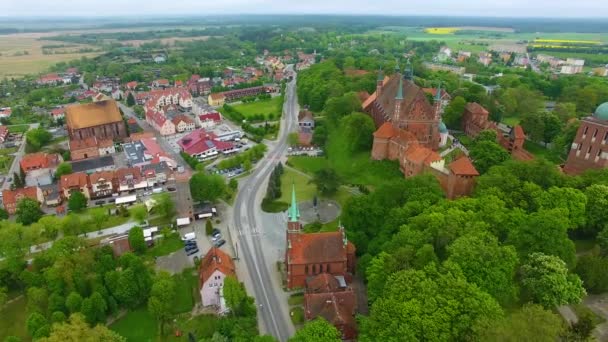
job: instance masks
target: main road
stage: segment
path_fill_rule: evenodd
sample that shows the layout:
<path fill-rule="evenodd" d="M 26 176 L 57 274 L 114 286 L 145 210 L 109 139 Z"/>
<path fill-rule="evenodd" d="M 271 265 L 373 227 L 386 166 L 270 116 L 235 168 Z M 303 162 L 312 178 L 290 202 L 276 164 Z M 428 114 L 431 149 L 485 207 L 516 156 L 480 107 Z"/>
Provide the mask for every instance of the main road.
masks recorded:
<path fill-rule="evenodd" d="M 264 227 L 260 227 L 256 219 L 256 212 L 260 210 L 260 200 L 265 189 L 262 187 L 272 171 L 279 161 L 285 154 L 287 149 L 287 138 L 289 133 L 296 129 L 298 108 L 296 93 L 296 82 L 295 78 L 287 84 L 280 131 L 277 141 L 269 144 L 269 151 L 266 158 L 259 162 L 258 166 L 249 177 L 242 182 L 235 202 L 233 214 L 233 221 L 238 237 L 239 257 L 245 262 L 258 308 L 258 313 L 264 325 L 266 332 L 272 335 L 281 342 L 287 341 L 293 331 L 293 327 L 287 313 L 282 310 L 284 297 L 279 295 L 280 287 L 273 285 L 272 280 L 277 278 L 275 268 L 266 261 L 264 253 L 270 253 L 262 248 L 262 235 Z"/>

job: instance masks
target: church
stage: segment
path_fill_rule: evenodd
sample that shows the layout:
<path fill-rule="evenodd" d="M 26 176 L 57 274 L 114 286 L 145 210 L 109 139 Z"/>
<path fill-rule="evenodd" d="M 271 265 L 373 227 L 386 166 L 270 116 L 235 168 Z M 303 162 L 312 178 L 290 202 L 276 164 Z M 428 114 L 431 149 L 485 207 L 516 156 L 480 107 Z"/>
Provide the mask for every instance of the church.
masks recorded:
<path fill-rule="evenodd" d="M 445 192 L 447 197 L 451 199 L 469 195 L 473 189 L 475 181 L 479 174 L 468 157 L 463 156 L 449 163 L 442 158 L 437 151 L 447 143 L 448 131 L 441 119 L 441 113 L 442 103 L 441 98 L 434 98 L 434 104 L 430 103 L 423 90 L 414 83 L 412 66 L 408 63 L 403 76 L 398 68 L 391 77 L 384 77 L 379 73 L 375 92 L 362 103 L 363 110 L 371 116 L 377 129 L 374 133 L 374 137 L 371 157 L 375 160 L 398 160 L 401 171 L 405 177 L 415 176 L 425 172 L 429 172 L 435 175 Z M 441 94 L 440 87 L 436 94 Z"/>

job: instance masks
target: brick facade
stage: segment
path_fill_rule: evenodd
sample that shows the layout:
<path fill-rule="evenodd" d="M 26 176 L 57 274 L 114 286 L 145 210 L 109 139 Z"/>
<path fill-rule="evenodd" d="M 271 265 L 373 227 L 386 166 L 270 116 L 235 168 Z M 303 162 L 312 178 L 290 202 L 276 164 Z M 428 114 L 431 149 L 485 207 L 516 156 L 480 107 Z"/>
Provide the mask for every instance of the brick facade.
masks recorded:
<path fill-rule="evenodd" d="M 599 169 L 608 167 L 608 121 L 599 119 L 594 117 L 586 117 L 581 120 L 581 124 L 573 141 L 564 170 L 567 174 L 575 175 L 580 174 L 589 169 Z"/>

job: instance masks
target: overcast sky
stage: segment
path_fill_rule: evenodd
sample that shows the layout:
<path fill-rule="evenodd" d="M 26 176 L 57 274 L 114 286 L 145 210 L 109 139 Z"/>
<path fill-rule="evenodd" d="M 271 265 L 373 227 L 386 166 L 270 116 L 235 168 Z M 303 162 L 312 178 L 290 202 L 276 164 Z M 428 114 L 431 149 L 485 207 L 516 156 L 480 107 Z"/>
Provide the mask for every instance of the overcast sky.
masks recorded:
<path fill-rule="evenodd" d="M 0 16 L 126 16 L 149 15 L 197 15 L 220 14 L 366 14 L 389 15 L 443 15 L 466 16 L 539 17 L 608 17 L 608 0 L 504 0 L 500 1 L 486 0 L 324 0 L 0 0 Z"/>

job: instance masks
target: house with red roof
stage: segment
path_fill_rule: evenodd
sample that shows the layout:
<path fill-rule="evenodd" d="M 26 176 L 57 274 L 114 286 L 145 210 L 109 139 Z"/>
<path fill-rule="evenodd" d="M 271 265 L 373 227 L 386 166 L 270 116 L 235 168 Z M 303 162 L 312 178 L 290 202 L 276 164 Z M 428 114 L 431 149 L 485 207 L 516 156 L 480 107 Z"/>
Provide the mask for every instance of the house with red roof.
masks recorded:
<path fill-rule="evenodd" d="M 44 75 L 43 75 L 35 82 L 39 85 L 55 85 L 62 84 L 64 81 L 63 77 L 62 77 L 56 73 L 52 73 Z"/>
<path fill-rule="evenodd" d="M 182 151 L 193 157 L 203 160 L 217 157 L 221 153 L 226 155 L 237 151 L 233 143 L 225 141 L 218 140 L 216 135 L 203 129 L 198 129 L 190 133 L 177 142 Z"/>
<path fill-rule="evenodd" d="M 2 107 L 4 108 L 0 108 L 0 118 L 8 118 L 10 117 L 12 113 L 12 109 L 9 107 Z"/>
<path fill-rule="evenodd" d="M 196 121 L 198 126 L 204 129 L 210 129 L 221 123 L 222 119 L 221 113 L 217 112 L 212 112 L 210 113 L 206 113 L 199 115 L 196 117 Z"/>
<path fill-rule="evenodd" d="M 3 197 L 2 198 L 4 207 L 10 216 L 11 215 L 15 214 L 19 201 L 25 198 L 29 198 L 35 200 L 40 203 L 43 203 L 44 199 L 42 192 L 40 188 L 36 186 L 31 186 L 12 190 L 3 190 L 2 193 Z"/>
<path fill-rule="evenodd" d="M 0 143 L 4 143 L 8 137 L 9 133 L 9 131 L 7 127 L 5 126 L 0 126 Z"/>
<path fill-rule="evenodd" d="M 133 81 L 126 83 L 126 89 L 131 90 L 135 90 L 137 88 L 138 82 L 136 81 Z"/>
<path fill-rule="evenodd" d="M 176 129 L 174 123 L 165 116 L 162 112 L 158 111 L 153 108 L 148 108 L 146 111 L 146 121 L 153 127 L 162 135 L 172 135 L 176 133 Z"/>
<path fill-rule="evenodd" d="M 59 107 L 52 109 L 50 113 L 51 118 L 55 121 L 66 118 L 65 117 L 65 111 L 66 113 L 65 107 Z"/>
<path fill-rule="evenodd" d="M 49 154 L 42 152 L 33 153 L 24 155 L 20 162 L 20 166 L 22 171 L 27 174 L 29 172 L 34 170 L 47 169 L 53 169 L 57 167 L 63 160 L 61 156 L 57 154 Z"/>
<path fill-rule="evenodd" d="M 178 115 L 176 116 L 171 120 L 175 127 L 176 132 L 180 133 L 182 132 L 189 131 L 193 131 L 195 128 L 195 121 L 189 117 L 185 115 L 181 114 L 183 115 Z"/>
<path fill-rule="evenodd" d="M 83 172 L 78 172 L 74 173 L 61 176 L 59 183 L 59 187 L 61 194 L 64 199 L 69 199 L 73 193 L 77 192 L 81 192 L 87 199 L 91 199 L 90 192 L 90 187 L 89 178 L 87 174 Z"/>
<path fill-rule="evenodd" d="M 170 84 L 169 80 L 165 79 L 159 79 L 152 82 L 152 87 L 155 88 L 166 88 L 170 86 Z"/>
<path fill-rule="evenodd" d="M 225 278 L 229 276 L 236 276 L 234 263 L 231 257 L 218 248 L 212 247 L 202 259 L 199 268 L 199 290 L 203 306 L 213 306 L 220 307 L 221 303 L 221 290 L 223 287 Z"/>

